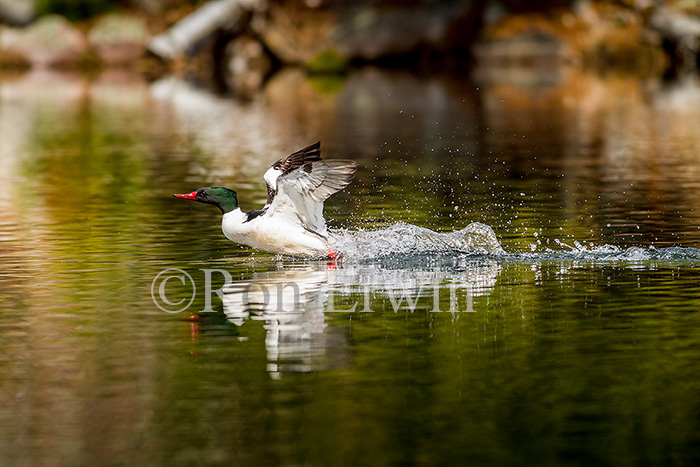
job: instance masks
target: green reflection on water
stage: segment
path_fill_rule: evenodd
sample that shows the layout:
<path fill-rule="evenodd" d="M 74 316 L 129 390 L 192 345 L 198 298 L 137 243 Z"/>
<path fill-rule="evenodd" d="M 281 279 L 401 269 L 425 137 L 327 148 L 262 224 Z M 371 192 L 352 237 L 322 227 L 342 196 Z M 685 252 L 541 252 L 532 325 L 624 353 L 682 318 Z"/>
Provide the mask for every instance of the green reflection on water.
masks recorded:
<path fill-rule="evenodd" d="M 691 463 L 697 459 L 698 425 L 697 338 L 700 279 L 694 263 L 654 261 L 620 262 L 467 259 L 446 264 L 304 263 L 251 251 L 228 242 L 221 233 L 217 211 L 176 202 L 169 194 L 218 183 L 237 189 L 247 209 L 263 203 L 261 172 L 278 157 L 320 137 L 326 154 L 361 160 L 356 183 L 327 203 L 328 218 L 333 226 L 377 228 L 399 220 L 448 231 L 478 220 L 492 226 L 509 252 L 564 248 L 553 241 L 698 246 L 697 181 L 687 174 L 697 172 L 697 83 L 644 95 L 637 84 L 577 77 L 546 89 L 523 89 L 503 83 L 474 84 L 454 78 L 419 80 L 408 75 L 370 70 L 353 74 L 333 93 L 321 92 L 301 76 L 281 73 L 254 101 L 241 105 L 180 83 L 172 88 L 112 78 L 90 83 L 63 78 L 2 84 L 12 99 L 0 102 L 4 194 L 0 219 L 0 380 L 2 384 L 0 457 L 9 464 L 98 463 L 193 464 L 517 464 L 586 464 Z M 275 316 L 253 304 L 236 307 L 214 299 L 215 314 L 197 313 L 205 307 L 201 269 L 222 268 L 236 281 L 252 284 L 305 283 L 312 299 L 291 302 L 298 315 Z M 162 269 L 178 267 L 195 277 L 198 292 L 191 309 L 174 315 L 161 312 L 151 300 L 152 280 Z M 450 285 L 459 286 L 458 313 L 432 313 L 434 286 L 438 286 L 440 310 L 450 309 Z M 406 293 L 417 305 L 395 310 L 396 293 Z M 359 303 L 356 313 L 327 313 L 330 293 L 337 310 Z M 689 104 L 685 108 L 673 97 L 682 91 Z M 372 313 L 362 313 L 367 296 Z"/>

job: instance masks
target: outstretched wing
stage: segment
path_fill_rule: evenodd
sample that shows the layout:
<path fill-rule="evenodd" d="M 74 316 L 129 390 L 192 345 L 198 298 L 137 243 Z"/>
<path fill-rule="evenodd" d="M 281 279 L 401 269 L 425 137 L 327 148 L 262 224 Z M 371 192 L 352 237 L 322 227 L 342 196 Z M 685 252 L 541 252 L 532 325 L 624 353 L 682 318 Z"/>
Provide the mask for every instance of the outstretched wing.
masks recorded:
<path fill-rule="evenodd" d="M 272 216 L 283 216 L 293 223 L 300 222 L 303 227 L 322 236 L 326 236 L 326 228 L 323 216 L 323 202 L 330 196 L 346 187 L 353 179 L 358 163 L 352 160 L 332 160 L 324 161 L 319 159 L 307 162 L 295 169 L 276 178 L 276 193 L 268 209 L 268 214 Z"/>
<path fill-rule="evenodd" d="M 277 192 L 277 181 L 279 177 L 290 173 L 307 163 L 321 161 L 320 148 L 320 141 L 317 142 L 273 163 L 263 176 L 267 186 L 267 205 L 271 204 Z"/>

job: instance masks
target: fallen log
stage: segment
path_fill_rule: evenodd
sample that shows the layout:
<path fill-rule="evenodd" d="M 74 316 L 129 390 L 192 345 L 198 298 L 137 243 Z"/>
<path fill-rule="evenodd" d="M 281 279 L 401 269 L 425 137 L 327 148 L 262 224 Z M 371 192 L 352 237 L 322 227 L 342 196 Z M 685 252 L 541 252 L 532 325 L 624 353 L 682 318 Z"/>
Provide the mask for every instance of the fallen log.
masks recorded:
<path fill-rule="evenodd" d="M 192 13 L 181 20 L 164 32 L 154 37 L 148 44 L 148 51 L 165 60 L 173 60 L 187 56 L 193 53 L 216 33 L 224 29 L 229 29 L 244 21 L 253 10 L 261 7 L 263 2 L 259 0 L 216 0 L 206 3 Z"/>

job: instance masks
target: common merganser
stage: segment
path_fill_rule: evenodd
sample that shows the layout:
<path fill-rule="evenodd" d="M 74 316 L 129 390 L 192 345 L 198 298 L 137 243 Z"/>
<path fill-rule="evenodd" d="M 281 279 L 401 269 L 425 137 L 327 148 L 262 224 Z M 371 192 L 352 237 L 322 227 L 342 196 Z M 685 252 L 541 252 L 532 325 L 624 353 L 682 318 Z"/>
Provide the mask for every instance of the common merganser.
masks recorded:
<path fill-rule="evenodd" d="M 262 209 L 244 213 L 239 206 L 237 192 L 224 187 L 212 187 L 200 188 L 188 194 L 174 194 L 175 197 L 216 205 L 223 214 L 222 229 L 225 236 L 234 242 L 268 252 L 294 256 L 319 257 L 335 257 L 332 238 L 327 230 L 323 214 L 323 203 L 330 196 L 346 187 L 353 179 L 358 163 L 352 160 L 321 160 L 319 141 L 272 164 L 263 177 L 267 186 L 267 201 Z"/>

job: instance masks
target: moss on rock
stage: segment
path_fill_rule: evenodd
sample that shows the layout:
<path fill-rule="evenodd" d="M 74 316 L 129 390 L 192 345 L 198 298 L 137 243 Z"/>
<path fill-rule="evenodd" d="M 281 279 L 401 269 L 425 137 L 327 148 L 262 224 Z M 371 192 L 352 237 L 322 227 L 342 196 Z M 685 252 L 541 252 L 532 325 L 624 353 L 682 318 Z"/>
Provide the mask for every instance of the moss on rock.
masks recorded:
<path fill-rule="evenodd" d="M 342 74 L 347 70 L 348 64 L 346 58 L 336 51 L 331 49 L 327 49 L 320 52 L 309 61 L 306 64 L 307 71 L 312 74 Z"/>

